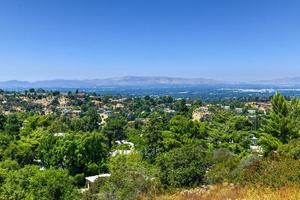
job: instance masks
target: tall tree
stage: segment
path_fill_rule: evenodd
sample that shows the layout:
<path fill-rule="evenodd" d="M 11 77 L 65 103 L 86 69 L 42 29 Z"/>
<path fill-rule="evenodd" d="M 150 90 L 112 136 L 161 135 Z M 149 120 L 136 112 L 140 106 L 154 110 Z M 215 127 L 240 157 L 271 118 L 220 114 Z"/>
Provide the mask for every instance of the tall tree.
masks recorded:
<path fill-rule="evenodd" d="M 285 97 L 278 93 L 277 92 L 271 100 L 272 104 L 272 109 L 269 114 L 265 123 L 264 124 L 262 128 L 262 132 L 265 133 L 269 134 L 278 139 L 283 143 L 288 143 L 289 140 L 297 138 L 300 136 L 299 133 L 300 128 L 299 123 L 299 117 L 300 119 L 299 113 L 300 111 L 299 100 L 294 98 L 291 102 L 288 102 L 285 98 Z"/>
<path fill-rule="evenodd" d="M 163 138 L 162 130 L 166 130 L 166 126 L 167 122 L 166 121 L 166 117 L 163 115 L 155 114 L 150 117 L 150 119 L 148 123 L 145 127 L 143 131 L 144 139 L 145 141 L 143 153 L 145 158 L 150 162 L 154 162 L 156 157 L 161 153 L 164 151 Z"/>

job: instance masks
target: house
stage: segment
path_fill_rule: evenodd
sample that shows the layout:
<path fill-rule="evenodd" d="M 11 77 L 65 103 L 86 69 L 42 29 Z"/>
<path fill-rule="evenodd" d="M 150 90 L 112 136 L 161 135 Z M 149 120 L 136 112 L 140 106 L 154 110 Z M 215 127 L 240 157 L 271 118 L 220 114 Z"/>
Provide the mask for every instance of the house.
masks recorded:
<path fill-rule="evenodd" d="M 111 156 L 114 157 L 118 156 L 119 155 L 129 155 L 134 151 L 132 150 L 116 150 L 112 152 L 111 151 Z"/>
<path fill-rule="evenodd" d="M 57 137 L 63 137 L 67 134 L 66 133 L 62 133 L 61 132 L 57 133 L 54 133 L 54 136 Z"/>
<path fill-rule="evenodd" d="M 125 150 L 124 149 L 122 150 L 116 150 L 112 152 L 111 151 L 111 156 L 114 157 L 118 155 L 129 155 L 133 153 L 134 151 L 134 144 L 131 142 L 129 142 L 125 140 L 120 140 L 122 141 L 116 141 L 116 144 L 120 146 L 120 145 L 124 145 L 128 146 L 129 149 Z"/>
<path fill-rule="evenodd" d="M 235 112 L 239 113 L 243 113 L 243 108 L 235 108 Z"/>
<path fill-rule="evenodd" d="M 70 112 L 73 117 L 78 116 L 80 116 L 81 112 L 81 110 L 73 110 Z"/>
<path fill-rule="evenodd" d="M 248 113 L 252 115 L 255 115 L 256 114 L 256 110 L 248 110 Z"/>
<path fill-rule="evenodd" d="M 254 152 L 259 153 L 263 153 L 263 151 L 261 147 L 262 146 L 259 146 L 257 142 L 257 139 L 254 135 L 251 140 L 252 142 L 252 144 L 250 146 L 251 151 Z"/>
<path fill-rule="evenodd" d="M 123 109 L 124 107 L 124 105 L 120 103 L 115 104 L 117 105 L 113 105 L 113 109 Z"/>
<path fill-rule="evenodd" d="M 206 120 L 209 117 L 210 113 L 208 109 L 208 107 L 204 106 L 203 106 L 199 108 L 194 110 L 193 114 L 192 115 L 193 120 L 196 121 L 202 121 Z"/>
<path fill-rule="evenodd" d="M 172 109 L 168 108 L 166 108 L 165 107 L 164 112 L 169 113 L 175 113 L 176 111 Z"/>
<path fill-rule="evenodd" d="M 92 183 L 93 183 L 100 178 L 108 178 L 112 175 L 110 174 L 101 174 L 93 176 L 85 177 L 87 189 L 89 189 Z"/>
<path fill-rule="evenodd" d="M 273 107 L 272 106 L 271 102 L 249 102 L 245 105 L 250 107 L 256 109 L 266 114 L 268 110 L 269 110 Z"/>
<path fill-rule="evenodd" d="M 106 121 L 108 118 L 109 117 L 107 113 L 101 113 L 100 116 L 102 121 L 101 122 L 102 125 L 106 124 Z"/>
<path fill-rule="evenodd" d="M 226 110 L 230 110 L 230 106 L 224 106 L 225 111 Z"/>

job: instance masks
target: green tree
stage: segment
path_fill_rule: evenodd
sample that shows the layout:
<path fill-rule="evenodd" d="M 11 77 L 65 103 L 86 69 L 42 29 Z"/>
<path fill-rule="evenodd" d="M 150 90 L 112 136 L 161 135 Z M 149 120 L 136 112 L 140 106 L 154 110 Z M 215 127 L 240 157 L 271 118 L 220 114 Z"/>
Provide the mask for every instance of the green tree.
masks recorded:
<path fill-rule="evenodd" d="M 207 155 L 207 150 L 199 145 L 186 145 L 179 148 L 174 149 L 169 152 L 163 154 L 158 158 L 157 163 L 161 170 L 161 180 L 163 184 L 170 186 L 177 187 L 196 186 L 204 183 L 204 178 L 206 171 L 210 164 Z"/>
<path fill-rule="evenodd" d="M 0 199 L 14 199 L 19 200 L 23 199 L 44 200 L 51 200 L 55 199 L 60 200 L 66 200 L 79 199 L 77 191 L 73 184 L 73 181 L 66 171 L 63 170 L 49 169 L 42 171 L 36 166 L 27 166 L 19 170 L 13 170 L 9 171 L 0 190 Z"/>
<path fill-rule="evenodd" d="M 84 127 L 83 125 L 83 130 L 80 131 L 94 131 L 99 130 L 101 121 L 101 117 L 100 116 L 97 112 L 97 110 L 93 108 L 89 108 L 82 119 L 83 119 Z"/>
<path fill-rule="evenodd" d="M 106 136 L 107 136 L 108 140 L 109 147 L 110 149 L 113 145 L 113 141 L 114 142 L 117 140 L 121 140 L 126 139 L 125 130 L 126 121 L 124 117 L 120 114 L 116 114 L 111 116 L 107 119 L 106 124 L 103 131 Z"/>
<path fill-rule="evenodd" d="M 110 161 L 109 168 L 111 173 L 111 177 L 105 182 L 105 184 L 100 191 L 99 199 L 105 199 L 128 200 L 137 199 L 140 197 L 145 196 L 150 199 L 154 197 L 158 190 L 159 182 L 157 175 L 158 171 L 152 166 L 145 162 L 139 154 L 132 154 L 127 156 L 125 155 L 120 155 L 111 159 Z"/>
<path fill-rule="evenodd" d="M 88 175 L 93 175 L 106 170 L 105 167 L 104 162 L 108 155 L 107 139 L 103 135 L 102 133 L 94 132 L 90 133 L 78 132 L 80 133 L 67 134 L 64 136 L 55 136 L 52 134 L 47 135 L 43 140 L 40 145 L 38 149 L 38 157 L 45 163 L 47 167 L 62 167 L 68 169 L 71 175 L 74 175 L 80 173 L 85 173 Z"/>
<path fill-rule="evenodd" d="M 12 114 L 8 115 L 6 124 L 5 128 L 6 132 L 12 135 L 17 136 L 19 133 L 22 123 L 19 119 L 17 115 L 15 114 Z"/>
<path fill-rule="evenodd" d="M 79 199 L 78 191 L 77 190 L 74 186 L 74 182 L 72 178 L 69 176 L 67 171 L 59 169 L 48 169 L 44 171 L 38 171 L 34 176 L 30 178 L 29 186 L 28 199 L 45 200 L 50 200 L 54 199 L 59 200 L 72 200 Z"/>
<path fill-rule="evenodd" d="M 0 131 L 3 131 L 5 128 L 6 119 L 5 115 L 1 114 L 0 115 Z"/>
<path fill-rule="evenodd" d="M 283 143 L 288 143 L 289 140 L 297 138 L 300 136 L 299 133 L 300 126 L 299 125 L 299 119 L 300 115 L 298 115 L 300 111 L 299 106 L 299 100 L 294 98 L 292 102 L 288 102 L 281 94 L 277 93 L 278 94 L 275 94 L 271 101 L 272 103 L 272 109 L 269 114 L 267 119 L 262 128 L 262 132 L 265 133 L 269 134 L 277 138 Z"/>
<path fill-rule="evenodd" d="M 143 136 L 144 142 L 143 155 L 149 162 L 153 163 L 158 155 L 164 151 L 163 136 L 162 131 L 168 129 L 166 128 L 167 122 L 166 116 L 155 113 L 150 117 L 149 121 L 146 125 L 143 130 Z"/>
<path fill-rule="evenodd" d="M 295 159 L 300 160 L 300 141 L 298 138 L 297 140 L 293 140 L 291 141 L 287 144 L 286 144 L 279 146 L 278 151 L 279 154 L 283 156 Z"/>

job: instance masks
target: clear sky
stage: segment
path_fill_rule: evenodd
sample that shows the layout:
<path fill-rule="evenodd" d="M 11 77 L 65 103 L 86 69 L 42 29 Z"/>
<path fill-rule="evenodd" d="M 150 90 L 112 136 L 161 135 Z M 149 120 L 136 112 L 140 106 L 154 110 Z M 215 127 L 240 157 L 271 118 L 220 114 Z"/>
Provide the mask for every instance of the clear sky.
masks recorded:
<path fill-rule="evenodd" d="M 61 78 L 68 79 L 86 79 L 123 76 L 128 75 L 156 75 L 165 76 L 214 78 L 220 80 L 253 80 L 300 76 L 300 0 L 282 0 L 0 0 L 0 80 L 37 80 Z"/>

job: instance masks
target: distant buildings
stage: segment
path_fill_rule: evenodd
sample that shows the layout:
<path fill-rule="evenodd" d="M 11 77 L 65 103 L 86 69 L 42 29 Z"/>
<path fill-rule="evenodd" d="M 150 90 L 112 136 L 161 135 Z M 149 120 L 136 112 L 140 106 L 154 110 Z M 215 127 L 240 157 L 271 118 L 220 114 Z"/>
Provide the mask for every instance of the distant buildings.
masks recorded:
<path fill-rule="evenodd" d="M 194 111 L 192 115 L 193 120 L 196 121 L 203 121 L 207 119 L 210 115 L 210 114 L 209 110 L 207 106 L 203 106 L 195 110 Z"/>
<path fill-rule="evenodd" d="M 271 102 L 249 102 L 245 104 L 247 105 L 246 106 L 256 109 L 264 113 L 265 115 L 269 109 L 270 110 L 272 106 Z"/>
<path fill-rule="evenodd" d="M 124 107 L 124 105 L 120 103 L 115 104 L 117 105 L 113 105 L 113 109 L 123 109 Z"/>

